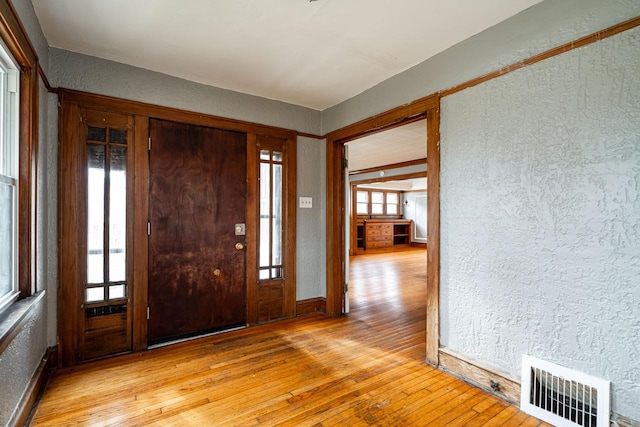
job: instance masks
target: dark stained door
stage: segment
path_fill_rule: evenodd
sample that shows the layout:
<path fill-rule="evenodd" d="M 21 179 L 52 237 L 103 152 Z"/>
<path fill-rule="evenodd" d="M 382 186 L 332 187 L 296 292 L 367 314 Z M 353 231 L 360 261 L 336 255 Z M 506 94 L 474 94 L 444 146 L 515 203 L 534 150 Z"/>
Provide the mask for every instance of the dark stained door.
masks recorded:
<path fill-rule="evenodd" d="M 245 223 L 246 181 L 246 134 L 159 120 L 151 120 L 150 127 L 152 147 L 150 154 L 150 199 L 149 276 L 148 295 L 149 307 L 148 342 L 152 344 L 246 324 L 245 250 L 235 245 L 245 243 L 243 235 L 236 235 L 236 224 Z"/>

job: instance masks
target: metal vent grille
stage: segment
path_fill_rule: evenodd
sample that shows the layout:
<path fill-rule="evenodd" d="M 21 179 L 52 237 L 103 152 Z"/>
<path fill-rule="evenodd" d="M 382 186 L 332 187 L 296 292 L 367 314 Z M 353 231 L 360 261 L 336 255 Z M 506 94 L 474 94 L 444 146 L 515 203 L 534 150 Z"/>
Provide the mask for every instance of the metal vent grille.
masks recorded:
<path fill-rule="evenodd" d="M 609 427 L 610 403 L 610 382 L 599 378 L 523 354 L 521 394 L 521 410 L 542 420 L 558 426 Z"/>

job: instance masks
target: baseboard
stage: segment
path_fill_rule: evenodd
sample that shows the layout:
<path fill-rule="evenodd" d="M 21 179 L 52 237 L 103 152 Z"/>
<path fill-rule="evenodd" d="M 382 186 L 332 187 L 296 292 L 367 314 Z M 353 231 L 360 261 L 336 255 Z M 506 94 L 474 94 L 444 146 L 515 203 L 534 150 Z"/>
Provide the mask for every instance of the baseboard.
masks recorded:
<path fill-rule="evenodd" d="M 613 412 L 611 414 L 611 427 L 640 427 L 640 422 Z"/>
<path fill-rule="evenodd" d="M 440 347 L 439 354 L 440 368 L 445 371 L 467 382 L 516 405 L 520 405 L 520 380 L 507 373 L 503 372 L 496 368 L 475 360 L 454 350 L 444 347 Z M 611 427 L 640 427 L 640 422 L 611 411 Z M 497 391 L 490 386 L 492 381 L 497 382 L 499 387 Z"/>
<path fill-rule="evenodd" d="M 296 311 L 297 316 L 313 313 L 317 312 L 326 313 L 326 299 L 322 297 L 317 297 L 319 298 L 314 298 L 298 301 L 297 300 Z"/>
<path fill-rule="evenodd" d="M 417 242 L 411 242 L 410 245 L 412 247 L 417 247 L 427 249 L 427 243 Z"/>
<path fill-rule="evenodd" d="M 502 372 L 498 369 L 471 358 L 467 356 L 442 346 L 439 350 L 439 361 L 441 369 L 467 382 L 501 398 L 511 403 L 519 405 L 520 397 L 520 381 L 506 372 Z"/>
<path fill-rule="evenodd" d="M 32 378 L 18 406 L 15 410 L 12 417 L 7 424 L 10 426 L 23 426 L 27 425 L 34 409 L 45 388 L 51 373 L 57 366 L 57 356 L 58 354 L 56 346 L 48 349 Z"/>

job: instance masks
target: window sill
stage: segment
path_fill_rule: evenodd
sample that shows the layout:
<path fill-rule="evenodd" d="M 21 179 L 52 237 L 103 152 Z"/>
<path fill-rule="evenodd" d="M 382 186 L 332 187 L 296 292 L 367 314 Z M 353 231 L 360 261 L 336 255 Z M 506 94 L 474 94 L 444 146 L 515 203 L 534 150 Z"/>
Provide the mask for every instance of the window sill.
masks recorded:
<path fill-rule="evenodd" d="M 12 304 L 3 311 L 0 315 L 0 356 L 12 341 L 18 334 L 28 319 L 30 314 L 36 305 L 45 295 L 45 291 L 43 290 L 31 296 L 17 301 Z"/>

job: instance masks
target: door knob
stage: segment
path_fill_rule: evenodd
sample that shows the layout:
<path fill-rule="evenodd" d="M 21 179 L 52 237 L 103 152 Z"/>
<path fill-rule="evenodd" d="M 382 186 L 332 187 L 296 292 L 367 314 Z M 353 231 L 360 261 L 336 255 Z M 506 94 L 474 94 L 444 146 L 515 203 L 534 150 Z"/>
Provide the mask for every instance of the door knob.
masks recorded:
<path fill-rule="evenodd" d="M 244 244 L 239 242 L 235 244 L 235 249 L 239 251 L 244 249 Z"/>

